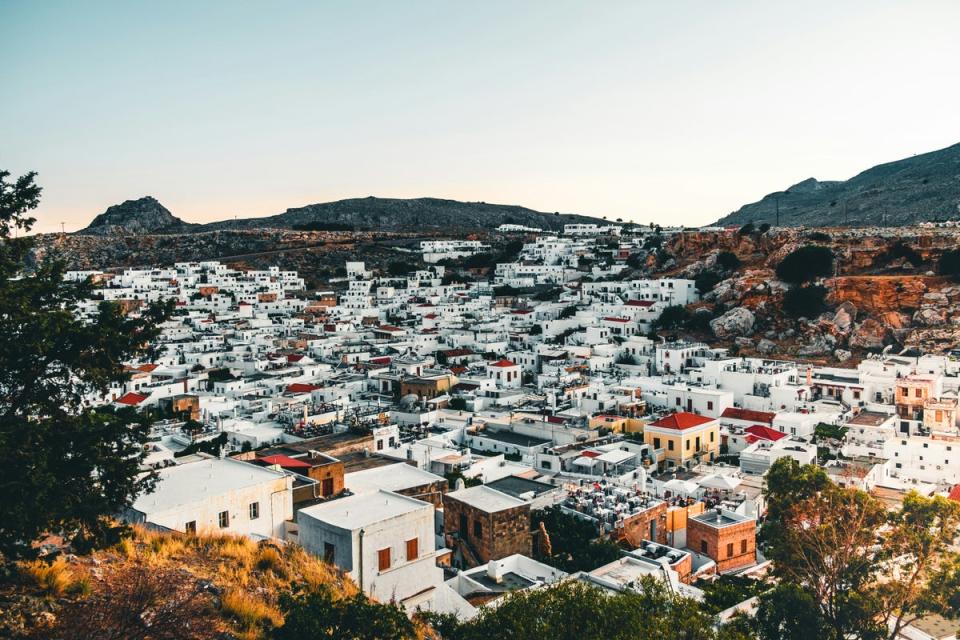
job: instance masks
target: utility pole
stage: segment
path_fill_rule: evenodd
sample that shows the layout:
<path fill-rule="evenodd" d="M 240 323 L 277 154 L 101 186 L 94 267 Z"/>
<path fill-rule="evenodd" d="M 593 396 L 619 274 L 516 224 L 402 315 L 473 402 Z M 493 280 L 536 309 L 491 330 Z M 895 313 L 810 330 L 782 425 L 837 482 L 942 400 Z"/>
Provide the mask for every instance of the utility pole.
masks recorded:
<path fill-rule="evenodd" d="M 779 196 L 778 194 L 775 198 L 776 208 L 776 226 L 779 227 L 780 225 L 780 217 L 779 200 Z"/>
<path fill-rule="evenodd" d="M 62 221 L 60 222 L 61 226 L 61 234 L 64 235 L 65 235 L 65 230 L 64 225 L 66 224 Z"/>

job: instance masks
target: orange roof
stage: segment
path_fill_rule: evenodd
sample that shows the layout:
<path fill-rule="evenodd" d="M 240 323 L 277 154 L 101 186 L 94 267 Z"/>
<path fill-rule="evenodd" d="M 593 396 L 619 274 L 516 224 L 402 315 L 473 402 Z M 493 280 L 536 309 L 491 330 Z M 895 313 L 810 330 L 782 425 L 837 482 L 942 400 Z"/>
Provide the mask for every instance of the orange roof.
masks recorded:
<path fill-rule="evenodd" d="M 136 405 L 146 400 L 149 396 L 133 392 L 130 392 L 125 394 L 115 401 L 118 403 L 128 405 Z"/>
<path fill-rule="evenodd" d="M 660 419 L 651 423 L 650 426 L 671 429 L 682 430 L 699 426 L 713 421 L 715 419 L 686 412 L 678 412 Z"/>
<path fill-rule="evenodd" d="M 153 371 L 159 367 L 155 364 L 144 364 L 134 367 L 139 370 L 144 372 L 149 373 Z"/>
<path fill-rule="evenodd" d="M 722 412 L 721 417 L 761 423 L 771 424 L 775 416 L 774 412 L 766 412 L 737 408 L 733 407 L 729 407 Z"/>
<path fill-rule="evenodd" d="M 292 383 L 286 387 L 285 392 L 288 393 L 308 393 L 318 389 L 322 388 L 322 385 L 318 385 L 306 383 Z"/>
<path fill-rule="evenodd" d="M 496 362 L 490 364 L 489 366 L 500 367 L 508 367 L 517 366 L 516 363 L 504 358 Z"/>
<path fill-rule="evenodd" d="M 956 484 L 952 489 L 948 495 L 948 498 L 955 501 L 960 502 L 960 484 Z"/>

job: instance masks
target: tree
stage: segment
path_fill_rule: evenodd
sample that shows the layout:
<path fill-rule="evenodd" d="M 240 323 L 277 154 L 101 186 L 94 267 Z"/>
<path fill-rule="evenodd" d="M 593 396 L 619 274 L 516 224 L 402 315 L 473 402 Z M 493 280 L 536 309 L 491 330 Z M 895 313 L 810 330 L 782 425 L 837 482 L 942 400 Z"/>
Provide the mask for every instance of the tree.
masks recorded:
<path fill-rule="evenodd" d="M 273 633 L 274 640 L 314 640 L 318 638 L 334 638 L 346 640 L 403 640 L 416 638 L 414 626 L 402 608 L 394 604 L 381 604 L 370 600 L 361 591 L 348 598 L 336 598 L 328 587 L 322 586 L 316 589 L 299 589 L 281 594 L 279 601 L 286 622 Z"/>
<path fill-rule="evenodd" d="M 695 277 L 695 286 L 699 293 L 705 294 L 713 290 L 713 289 L 722 279 L 720 275 L 714 271 L 708 271 L 703 271 Z"/>
<path fill-rule="evenodd" d="M 948 276 L 956 282 L 960 282 L 960 249 L 952 249 L 943 253 L 938 264 L 938 271 L 940 275 Z"/>
<path fill-rule="evenodd" d="M 159 323 L 169 315 L 172 304 L 150 304 L 135 315 L 125 316 L 115 302 L 100 302 L 94 317 L 82 320 L 77 314 L 79 304 L 93 294 L 91 283 L 65 283 L 63 262 L 50 256 L 31 269 L 32 238 L 11 238 L 16 229 L 27 233 L 35 220 L 27 214 L 39 204 L 40 191 L 31 172 L 10 184 L 7 171 L 0 171 L 0 406 L 0 481 L 5 497 L 0 523 L 0 551 L 11 558 L 33 554 L 32 543 L 46 533 L 57 533 L 78 544 L 102 543 L 119 531 L 107 518 L 121 510 L 138 494 L 152 487 L 153 477 L 141 474 L 140 465 L 149 427 L 146 418 L 131 409 L 92 408 L 89 404 L 106 395 L 110 386 L 127 378 L 122 363 L 152 356 L 149 346 L 160 334 Z"/>
<path fill-rule="evenodd" d="M 667 307 L 662 311 L 660 316 L 652 323 L 655 330 L 683 329 L 689 321 L 691 314 L 683 305 L 672 305 Z"/>
<path fill-rule="evenodd" d="M 785 257 L 777 267 L 776 272 L 778 278 L 785 282 L 793 284 L 801 284 L 815 279 L 819 277 L 826 277 L 831 275 L 833 271 L 833 252 L 827 247 L 816 245 L 807 245 L 797 249 Z"/>
<path fill-rule="evenodd" d="M 544 562 L 568 572 L 591 570 L 620 558 L 622 554 L 620 548 L 614 543 L 605 539 L 600 539 L 596 525 L 587 520 L 565 512 L 558 507 L 554 506 L 533 513 L 533 526 L 544 528 L 550 538 L 551 554 L 538 556 Z"/>
<path fill-rule="evenodd" d="M 836 639 L 898 638 L 906 621 L 933 611 L 956 616 L 957 590 L 960 585 L 960 556 L 954 547 L 960 522 L 960 505 L 940 496 L 929 498 L 913 492 L 907 494 L 899 510 L 890 514 L 882 503 L 863 491 L 835 486 L 821 469 L 782 458 L 770 467 L 767 490 L 768 514 L 762 530 L 767 556 L 773 563 L 773 573 L 780 581 L 780 597 L 761 598 L 758 621 L 762 637 L 801 637 L 785 631 L 799 625 L 821 630 L 815 636 Z"/>
<path fill-rule="evenodd" d="M 544 588 L 516 591 L 504 597 L 496 607 L 484 607 L 474 619 L 460 624 L 448 618 L 440 626 L 443 640 L 512 640 L 516 638 L 549 638 L 553 640 L 634 640 L 640 636 L 648 640 L 707 640 L 731 637 L 715 630 L 710 617 L 700 609 L 696 601 L 668 592 L 663 583 L 646 576 L 637 581 L 636 589 L 610 594 L 584 582 L 573 580 Z"/>
<path fill-rule="evenodd" d="M 741 263 L 738 257 L 733 252 L 727 251 L 721 251 L 717 256 L 717 264 L 723 269 L 728 271 L 733 270 L 739 267 Z"/>
<path fill-rule="evenodd" d="M 404 261 L 393 261 L 388 264 L 387 271 L 390 276 L 397 277 L 405 276 L 416 270 L 416 266 L 414 264 Z"/>
<path fill-rule="evenodd" d="M 741 227 L 738 232 L 739 235 L 749 235 L 755 232 L 755 226 L 753 222 L 748 222 Z"/>
<path fill-rule="evenodd" d="M 789 316 L 796 318 L 803 317 L 814 318 L 827 309 L 826 299 L 827 289 L 820 285 L 793 286 L 784 294 L 783 303 L 783 311 Z"/>

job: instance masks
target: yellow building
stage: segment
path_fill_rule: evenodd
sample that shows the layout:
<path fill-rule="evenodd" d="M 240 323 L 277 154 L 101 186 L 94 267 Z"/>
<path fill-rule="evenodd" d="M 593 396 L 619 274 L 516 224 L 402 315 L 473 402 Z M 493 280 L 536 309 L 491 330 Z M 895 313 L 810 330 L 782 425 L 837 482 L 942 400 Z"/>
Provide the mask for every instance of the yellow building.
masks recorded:
<path fill-rule="evenodd" d="M 686 412 L 679 412 L 647 424 L 644 428 L 644 442 L 652 446 L 656 452 L 658 464 L 661 468 L 690 467 L 702 461 L 713 461 L 719 453 L 720 438 L 718 420 Z"/>

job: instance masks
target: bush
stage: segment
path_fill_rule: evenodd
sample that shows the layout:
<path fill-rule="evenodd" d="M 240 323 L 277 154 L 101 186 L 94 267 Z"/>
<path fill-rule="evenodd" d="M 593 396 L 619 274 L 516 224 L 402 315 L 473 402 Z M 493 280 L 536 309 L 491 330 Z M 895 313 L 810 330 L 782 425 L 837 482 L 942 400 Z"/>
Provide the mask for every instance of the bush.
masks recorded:
<path fill-rule="evenodd" d="M 764 223 L 760 225 L 758 229 L 760 233 L 765 233 L 770 230 L 771 226 L 770 223 Z"/>
<path fill-rule="evenodd" d="M 948 276 L 955 281 L 960 282 L 960 249 L 953 249 L 944 253 L 940 259 L 938 269 L 940 275 Z"/>
<path fill-rule="evenodd" d="M 659 317 L 653 323 L 654 330 L 671 329 L 678 329 L 685 328 L 690 320 L 691 316 L 690 312 L 683 305 L 673 305 L 665 308 Z"/>
<path fill-rule="evenodd" d="M 741 235 L 748 235 L 754 233 L 755 229 L 755 226 L 753 222 L 749 222 L 744 225 L 739 229 L 738 234 Z"/>
<path fill-rule="evenodd" d="M 902 241 L 898 241 L 893 245 L 883 254 L 882 261 L 886 264 L 899 259 L 906 259 L 909 263 L 915 267 L 919 266 L 923 263 L 923 259 L 918 252 L 909 245 Z"/>
<path fill-rule="evenodd" d="M 713 289 L 722 279 L 720 275 L 713 271 L 703 271 L 695 277 L 695 287 L 701 294 L 705 294 L 713 290 Z"/>
<path fill-rule="evenodd" d="M 783 259 L 776 269 L 777 276 L 780 280 L 793 284 L 799 284 L 813 280 L 819 277 L 826 277 L 831 275 L 833 270 L 833 253 L 829 248 L 817 245 L 808 245 L 797 249 Z"/>
<path fill-rule="evenodd" d="M 411 272 L 416 270 L 416 266 L 414 264 L 404 261 L 396 261 L 388 263 L 387 271 L 390 276 L 399 277 L 405 276 Z"/>
<path fill-rule="evenodd" d="M 827 307 L 825 301 L 827 291 L 825 287 L 817 285 L 810 285 L 799 287 L 793 287 L 784 295 L 783 309 L 786 314 L 795 318 L 801 317 L 814 318 L 823 312 Z"/>
<path fill-rule="evenodd" d="M 722 251 L 717 256 L 717 265 L 726 271 L 733 270 L 739 267 L 741 263 L 738 257 L 733 252 L 727 251 Z"/>
<path fill-rule="evenodd" d="M 355 640 L 398 640 L 417 637 L 413 624 L 399 605 L 376 603 L 360 592 L 349 598 L 337 598 L 327 587 L 312 591 L 298 591 L 281 595 L 280 600 L 285 616 L 285 622 L 273 635 L 278 640 L 313 640 L 317 638 L 349 638 Z"/>
<path fill-rule="evenodd" d="M 58 558 L 51 563 L 41 560 L 36 560 L 19 563 L 19 572 L 33 581 L 43 591 L 58 597 L 66 593 L 74 581 L 73 575 L 63 558 Z"/>
<path fill-rule="evenodd" d="M 808 239 L 815 242 L 829 242 L 831 239 L 829 235 L 823 232 L 815 231 L 807 235 Z"/>

